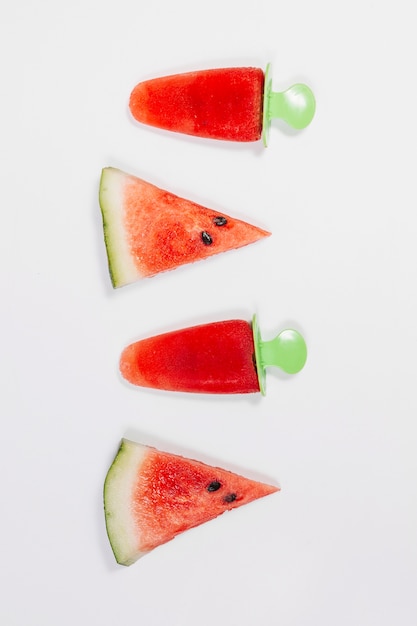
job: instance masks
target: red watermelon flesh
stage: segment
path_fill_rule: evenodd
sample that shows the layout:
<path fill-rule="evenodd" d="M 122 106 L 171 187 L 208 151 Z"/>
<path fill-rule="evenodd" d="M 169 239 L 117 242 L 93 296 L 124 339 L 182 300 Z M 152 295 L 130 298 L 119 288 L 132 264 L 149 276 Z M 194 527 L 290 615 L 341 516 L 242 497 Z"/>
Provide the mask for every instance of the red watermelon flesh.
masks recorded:
<path fill-rule="evenodd" d="M 114 168 L 109 167 L 102 170 L 99 196 L 110 275 L 114 287 L 119 287 L 143 278 L 212 256 L 218 253 L 248 245 L 270 235 L 270 233 L 250 224 L 202 206 L 158 187 L 144 180 L 128 174 Z"/>
<path fill-rule="evenodd" d="M 264 73 L 262 69 L 251 67 L 240 67 L 203 70 L 156 78 L 139 83 L 132 91 L 129 104 L 132 115 L 139 122 L 163 129 L 201 137 L 241 142 L 249 142 L 259 140 L 262 132 Z"/>
<path fill-rule="evenodd" d="M 259 392 L 260 388 L 255 361 L 253 333 L 251 324 L 243 320 L 228 320 L 185 328 L 141 340 L 126 347 L 122 353 L 120 360 L 120 370 L 123 377 L 134 385 L 172 391 L 202 393 L 225 394 Z"/>
<path fill-rule="evenodd" d="M 104 489 L 104 503 L 107 532 L 117 562 L 124 565 L 130 565 L 143 555 L 174 538 L 179 534 L 214 518 L 225 512 L 277 491 L 278 487 L 251 480 L 226 470 L 130 441 L 123 439 L 116 457 L 107 474 Z"/>

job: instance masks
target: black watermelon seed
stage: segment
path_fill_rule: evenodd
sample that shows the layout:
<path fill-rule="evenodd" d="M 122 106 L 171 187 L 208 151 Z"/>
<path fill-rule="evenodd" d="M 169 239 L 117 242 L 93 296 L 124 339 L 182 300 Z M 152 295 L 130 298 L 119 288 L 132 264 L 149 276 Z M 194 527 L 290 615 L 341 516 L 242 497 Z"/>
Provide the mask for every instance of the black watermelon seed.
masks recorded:
<path fill-rule="evenodd" d="M 237 496 L 235 493 L 228 493 L 224 498 L 224 502 L 229 503 L 230 503 L 236 500 Z"/>
<path fill-rule="evenodd" d="M 202 231 L 201 236 L 202 240 L 205 245 L 211 245 L 213 241 L 211 237 L 207 231 Z"/>
<path fill-rule="evenodd" d="M 212 492 L 216 491 L 221 488 L 221 483 L 218 481 L 212 481 L 207 487 L 207 491 Z"/>
<path fill-rule="evenodd" d="M 223 226 L 227 224 L 227 220 L 225 217 L 221 216 L 215 216 L 217 217 L 213 218 L 213 221 L 216 226 Z"/>

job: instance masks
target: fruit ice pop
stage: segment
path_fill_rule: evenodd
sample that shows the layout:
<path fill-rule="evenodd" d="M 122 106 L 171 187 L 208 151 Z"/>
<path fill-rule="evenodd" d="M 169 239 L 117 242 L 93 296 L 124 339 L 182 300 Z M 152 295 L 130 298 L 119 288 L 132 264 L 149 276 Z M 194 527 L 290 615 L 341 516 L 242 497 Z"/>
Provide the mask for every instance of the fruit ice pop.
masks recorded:
<path fill-rule="evenodd" d="M 137 84 L 131 92 L 129 106 L 133 117 L 139 122 L 162 129 L 205 138 L 242 142 L 253 142 L 262 138 L 266 147 L 270 123 L 273 118 L 283 119 L 291 126 L 297 129 L 305 128 L 311 121 L 315 112 L 315 99 L 308 86 L 301 84 L 294 85 L 283 92 L 273 92 L 271 88 L 270 64 L 264 72 L 261 68 L 251 67 L 236 67 L 201 70 L 150 79 Z"/>
<path fill-rule="evenodd" d="M 169 332 L 140 340 L 127 346 L 122 352 L 120 360 L 120 372 L 127 381 L 138 386 L 170 391 L 215 394 L 240 394 L 261 392 L 265 396 L 266 367 L 276 366 L 288 373 L 293 374 L 301 370 L 305 364 L 307 353 L 305 341 L 298 332 L 292 329 L 283 330 L 277 337 L 269 341 L 262 341 L 256 315 L 251 322 L 235 319 L 203 324 Z"/>

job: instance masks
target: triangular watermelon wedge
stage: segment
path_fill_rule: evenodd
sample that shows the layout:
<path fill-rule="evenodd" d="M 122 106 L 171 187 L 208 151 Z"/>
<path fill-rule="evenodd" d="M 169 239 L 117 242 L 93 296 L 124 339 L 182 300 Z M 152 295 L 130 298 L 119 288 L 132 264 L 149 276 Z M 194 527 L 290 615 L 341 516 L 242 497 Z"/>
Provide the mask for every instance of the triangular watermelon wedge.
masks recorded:
<path fill-rule="evenodd" d="M 155 548 L 169 541 L 179 534 L 214 518 L 225 512 L 277 491 L 278 487 L 258 482 L 228 471 L 131 441 L 124 438 L 106 477 L 104 489 L 104 504 L 107 533 L 117 562 L 122 565 L 130 565 Z"/>
<path fill-rule="evenodd" d="M 114 287 L 120 287 L 145 277 L 149 277 L 164 271 L 174 269 L 182 265 L 206 258 L 215 254 L 244 246 L 270 235 L 270 233 L 248 223 L 207 208 L 162 189 L 146 181 L 111 167 L 102 169 L 99 196 L 110 275 Z"/>

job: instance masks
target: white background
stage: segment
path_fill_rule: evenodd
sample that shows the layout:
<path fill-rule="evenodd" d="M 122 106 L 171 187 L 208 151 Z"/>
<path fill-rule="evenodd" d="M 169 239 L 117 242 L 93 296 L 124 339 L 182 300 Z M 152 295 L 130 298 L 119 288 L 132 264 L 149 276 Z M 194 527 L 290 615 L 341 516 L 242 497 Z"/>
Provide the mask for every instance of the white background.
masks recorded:
<path fill-rule="evenodd" d="M 412 1 L 353 0 L 344 4 L 324 0 L 291 2 L 216 0 L 202 4 L 189 1 L 5 1 L 0 22 L 1 83 L 1 411 L 0 622 L 5 626 L 110 625 L 127 623 L 170 626 L 335 626 L 414 626 L 417 622 L 417 415 L 416 384 L 417 313 L 416 178 L 417 109 L 415 20 Z M 102 502 L 103 480 L 122 436 L 127 436 L 281 484 L 282 491 L 188 532 L 126 569 L 115 564 L 105 532 Z M 273 231 L 272 237 L 250 246 L 114 291 L 108 276 L 97 195 L 101 167 L 117 166 L 183 196 Z M 291 324 L 305 335 L 310 354 L 304 371 L 292 378 L 269 372 L 266 397 L 206 397 L 139 390 L 121 382 L 117 366 L 120 350 L 131 340 L 200 322 L 237 317 L 249 320 L 256 311 L 265 339 Z M 295 82 L 307 82 L 317 97 L 317 113 L 310 127 L 294 133 L 275 122 L 267 150 L 260 144 L 234 145 L 163 133 L 134 123 L 126 108 L 130 91 L 139 80 L 180 71 L 235 65 L 265 66 L 271 61 L 274 88 L 281 91 Z"/>

